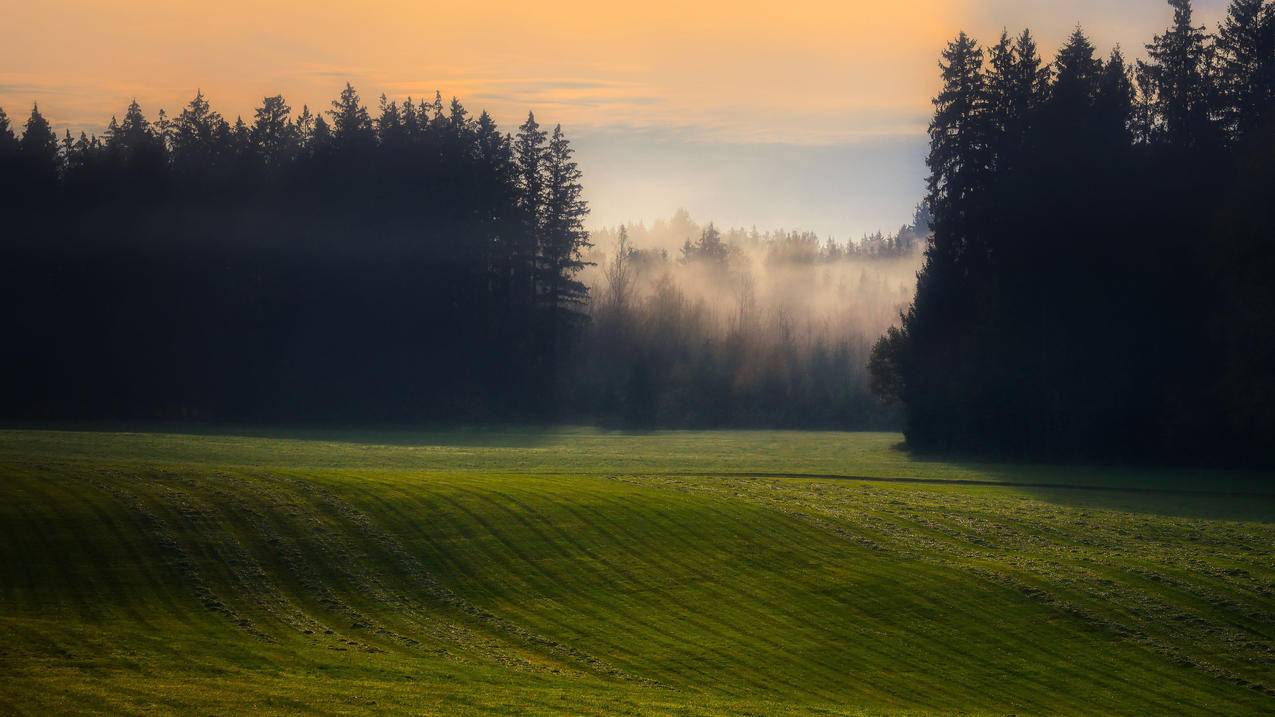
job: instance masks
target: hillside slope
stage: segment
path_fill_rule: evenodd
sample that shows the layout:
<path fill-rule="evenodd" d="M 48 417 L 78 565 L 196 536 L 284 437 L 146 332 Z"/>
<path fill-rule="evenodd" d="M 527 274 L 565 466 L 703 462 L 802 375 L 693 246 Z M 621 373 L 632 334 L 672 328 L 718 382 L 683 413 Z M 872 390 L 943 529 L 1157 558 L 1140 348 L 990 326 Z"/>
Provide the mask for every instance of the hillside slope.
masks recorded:
<path fill-rule="evenodd" d="M 11 431 L 0 433 L 0 710 L 16 714 L 181 712 L 191 713 L 842 714 L 950 713 L 1003 714 L 1263 714 L 1275 710 L 1275 505 L 1254 476 L 1098 472 L 1091 469 L 1022 469 L 913 461 L 891 448 L 897 436 L 792 433 L 611 435 L 593 432 L 366 436 L 269 438 Z"/>

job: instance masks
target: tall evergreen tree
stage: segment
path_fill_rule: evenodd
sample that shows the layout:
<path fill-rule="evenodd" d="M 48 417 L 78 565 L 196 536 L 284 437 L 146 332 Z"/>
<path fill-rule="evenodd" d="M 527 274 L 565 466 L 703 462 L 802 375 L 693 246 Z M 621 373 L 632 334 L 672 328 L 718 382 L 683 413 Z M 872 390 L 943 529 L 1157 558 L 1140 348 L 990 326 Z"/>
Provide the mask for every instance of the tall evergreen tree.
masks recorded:
<path fill-rule="evenodd" d="M 1145 74 L 1148 98 L 1154 111 L 1154 133 L 1171 145 L 1192 148 L 1209 144 L 1214 138 L 1212 115 L 1214 111 L 1215 93 L 1211 83 L 1208 64 L 1210 53 L 1208 39 L 1203 27 L 1194 26 L 1191 0 L 1167 0 L 1174 11 L 1173 25 L 1147 45 L 1149 60 L 1139 65 Z"/>
<path fill-rule="evenodd" d="M 178 115 L 175 121 L 172 139 L 172 155 L 174 166 L 184 174 L 193 174 L 219 165 L 222 160 L 220 154 L 223 148 L 221 140 L 226 131 L 227 125 L 221 114 L 213 110 L 201 90 Z"/>
<path fill-rule="evenodd" d="M 416 104 L 410 95 L 403 103 L 402 114 L 402 121 L 404 134 L 408 141 L 415 141 L 419 139 L 421 128 L 420 119 L 420 115 Z"/>
<path fill-rule="evenodd" d="M 560 125 L 556 125 L 545 154 L 545 197 L 542 254 L 543 283 L 546 288 L 548 305 L 554 309 L 583 302 L 587 298 L 588 288 L 575 277 L 585 265 L 582 255 L 583 250 L 592 246 L 583 222 L 589 211 L 587 203 L 582 198 L 581 172 L 573 158 L 573 150 Z"/>
<path fill-rule="evenodd" d="M 134 99 L 127 108 L 122 122 L 108 130 L 107 139 L 107 148 L 121 157 L 125 163 L 132 162 L 140 156 L 148 157 L 154 154 L 162 152 L 160 139 L 155 133 L 150 123 L 146 118 L 138 102 Z"/>
<path fill-rule="evenodd" d="M 469 131 L 471 122 L 468 117 L 468 113 L 457 97 L 453 97 L 449 106 L 448 124 L 455 135 L 460 136 Z"/>
<path fill-rule="evenodd" d="M 313 137 L 315 129 L 315 117 L 310 111 L 307 105 L 303 105 L 302 111 L 297 116 L 294 121 L 294 128 L 300 147 L 307 150 L 310 147 Z"/>
<path fill-rule="evenodd" d="M 1097 87 L 1096 112 L 1100 135 L 1094 139 L 1100 141 L 1105 139 L 1116 146 L 1128 146 L 1132 139 L 1132 129 L 1134 121 L 1135 92 L 1129 69 L 1124 59 L 1121 49 L 1117 46 L 1112 51 L 1107 62 L 1103 66 Z"/>
<path fill-rule="evenodd" d="M 156 121 L 152 126 L 152 130 L 155 137 L 166 154 L 171 152 L 172 139 L 175 128 L 174 122 L 168 115 L 165 109 L 161 108 L 158 113 Z"/>
<path fill-rule="evenodd" d="M 1025 30 L 1013 40 L 1004 30 L 998 43 L 989 50 L 989 65 L 986 77 L 986 108 L 994 164 L 1001 170 L 1007 170 L 1013 163 L 1013 155 L 1019 152 L 1033 121 L 1036 112 L 1047 96 L 1051 69 L 1042 66 L 1035 42 L 1029 30 Z"/>
<path fill-rule="evenodd" d="M 20 151 L 30 172 L 42 182 L 48 182 L 56 179 L 59 165 L 59 151 L 57 138 L 49 123 L 35 104 L 25 126 L 25 130 L 20 142 Z"/>
<path fill-rule="evenodd" d="M 1008 134 L 1016 113 L 1014 103 L 1017 87 L 1017 65 L 1013 42 L 1007 31 L 1003 29 L 999 41 L 988 49 L 988 70 L 986 76 L 987 109 L 993 130 L 1001 134 Z"/>
<path fill-rule="evenodd" d="M 1232 0 L 1225 18 L 1219 26 L 1216 42 L 1219 78 L 1220 112 L 1223 125 L 1232 138 L 1240 138 L 1263 124 L 1270 115 L 1272 106 L 1275 102 L 1275 5 L 1261 0 Z"/>
<path fill-rule="evenodd" d="M 260 160 L 266 167 L 275 168 L 287 165 L 294 158 L 300 143 L 300 132 L 297 125 L 293 123 L 290 116 L 292 110 L 280 94 L 264 98 L 261 106 L 255 110 L 254 121 L 250 131 L 251 142 Z"/>
<path fill-rule="evenodd" d="M 328 152 L 333 146 L 333 136 L 332 131 L 328 123 L 320 114 L 314 117 L 313 128 L 308 145 L 312 155 L 319 155 Z"/>
<path fill-rule="evenodd" d="M 935 215 L 935 252 L 950 258 L 956 258 L 967 250 L 973 238 L 969 233 L 974 227 L 974 213 L 978 211 L 979 195 L 985 191 L 990 169 L 990 130 L 985 97 L 985 80 L 983 72 L 983 52 L 975 41 L 963 32 L 943 50 L 940 66 L 943 86 L 934 100 L 935 113 L 929 129 L 931 147 L 927 162 L 931 172 L 927 180 L 928 203 Z"/>
<path fill-rule="evenodd" d="M 1082 116 L 1096 100 L 1102 71 L 1102 63 L 1095 55 L 1095 49 L 1081 28 L 1077 27 L 1060 50 L 1054 63 L 1055 75 L 1050 101 L 1056 106 L 1054 110 L 1075 117 Z"/>
<path fill-rule="evenodd" d="M 521 215 L 521 227 L 512 256 L 513 284 L 529 304 L 534 305 L 538 301 L 536 279 L 539 250 L 545 222 L 545 166 L 547 159 L 547 132 L 541 129 L 532 112 L 528 112 L 527 120 L 520 126 L 514 141 L 515 179 L 517 190 L 517 205 Z"/>
<path fill-rule="evenodd" d="M 406 140 L 406 129 L 402 112 L 396 102 L 389 101 L 386 95 L 382 94 L 379 99 L 379 115 L 376 121 L 377 135 L 383 145 L 390 148 L 401 148 Z"/>
<path fill-rule="evenodd" d="M 362 105 L 358 93 L 348 82 L 337 99 L 332 102 L 332 109 L 327 112 L 332 119 L 332 145 L 337 151 L 353 154 L 367 151 L 376 141 L 373 123 L 366 107 Z"/>
<path fill-rule="evenodd" d="M 21 143 L 15 134 L 9 118 L 2 108 L 0 108 L 0 207 L 7 207 L 20 204 L 21 200 L 19 193 L 24 174 L 20 165 Z"/>
<path fill-rule="evenodd" d="M 0 108 L 0 157 L 11 156 L 18 152 L 20 145 L 19 141 L 14 132 L 9 118 L 2 108 Z"/>

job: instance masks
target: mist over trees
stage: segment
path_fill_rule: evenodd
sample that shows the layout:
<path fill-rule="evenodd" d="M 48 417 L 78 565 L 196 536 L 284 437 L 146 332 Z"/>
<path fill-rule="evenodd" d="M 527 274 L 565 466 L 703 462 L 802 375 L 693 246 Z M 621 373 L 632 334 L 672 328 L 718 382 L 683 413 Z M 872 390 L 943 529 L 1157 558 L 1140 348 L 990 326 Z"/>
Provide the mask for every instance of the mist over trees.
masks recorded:
<path fill-rule="evenodd" d="M 545 415 L 555 410 L 555 368 L 583 322 L 584 286 L 575 278 L 588 245 L 578 168 L 561 127 L 548 131 L 531 114 L 511 137 L 485 113 L 473 118 L 457 100 L 389 102 L 383 96 L 374 115 L 348 84 L 326 111 L 293 110 L 281 96 L 266 98 L 250 119 L 227 119 L 200 92 L 174 116 L 147 117 L 135 101 L 98 136 L 57 137 L 36 106 L 20 132 L 0 113 L 0 192 L 5 226 L 0 279 L 6 316 L 0 403 L 8 417 L 269 420 L 399 421 Z"/>
<path fill-rule="evenodd" d="M 929 231 L 927 213 L 920 207 L 913 222 L 890 236 L 879 233 L 843 243 L 806 232 L 726 229 L 696 224 L 684 210 L 649 227 L 639 223 L 593 233 L 592 265 L 581 276 L 592 288 L 591 325 L 572 369 L 571 400 L 578 411 L 605 423 L 632 426 L 764 426 L 891 430 L 898 425 L 897 409 L 882 404 L 870 393 L 866 365 L 872 341 L 897 320 L 899 311 L 911 300 L 921 253 Z"/>
<path fill-rule="evenodd" d="M 562 128 L 544 129 L 532 115 L 510 136 L 484 112 L 474 119 L 458 101 L 381 101 L 373 112 L 348 84 L 325 111 L 293 110 L 282 96 L 265 97 L 250 119 L 223 117 L 201 92 L 176 114 L 150 117 L 133 101 L 101 137 L 58 135 L 35 106 L 21 129 L 0 114 L 0 173 L 9 231 L 0 247 L 9 350 L 3 356 L 0 404 L 5 418 L 361 422 L 573 420 L 632 426 L 800 426 L 882 428 L 897 426 L 897 412 L 870 395 L 865 366 L 871 343 L 909 301 L 929 219 L 924 207 L 899 231 L 842 243 L 804 232 L 701 228 L 684 213 L 653 225 L 586 233 L 581 174 Z"/>
<path fill-rule="evenodd" d="M 918 449 L 953 449 L 1044 459 L 1120 459 L 1199 462 L 1270 462 L 1275 425 L 1275 48 L 1275 4 L 1258 0 L 1234 0 L 1215 34 L 1195 25 L 1189 0 L 1171 0 L 1172 23 L 1146 46 L 1146 59 L 1131 63 L 1119 47 L 1102 57 L 1079 27 L 1046 66 L 1029 32 L 1003 36 L 986 50 L 963 32 L 942 51 L 942 90 L 934 100 L 927 204 L 932 210 L 934 231 L 911 307 L 873 350 L 872 381 L 878 393 L 905 405 L 907 443 Z"/>

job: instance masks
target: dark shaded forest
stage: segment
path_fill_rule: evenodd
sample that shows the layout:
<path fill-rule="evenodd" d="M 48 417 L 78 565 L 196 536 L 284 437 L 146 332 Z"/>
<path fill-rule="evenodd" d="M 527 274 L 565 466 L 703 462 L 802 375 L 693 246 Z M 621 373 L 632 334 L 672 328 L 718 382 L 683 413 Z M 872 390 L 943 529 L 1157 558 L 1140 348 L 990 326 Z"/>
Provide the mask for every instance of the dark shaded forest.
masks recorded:
<path fill-rule="evenodd" d="M 136 102 L 99 137 L 58 135 L 36 108 L 20 128 L 0 111 L 0 298 L 7 314 L 0 368 L 0 418 L 13 421 L 84 419 L 379 423 L 455 421 L 587 421 L 630 426 L 904 427 L 910 447 L 1032 459 L 1269 464 L 1275 419 L 1275 2 L 1235 0 L 1215 33 L 1195 25 L 1188 0 L 1172 0 L 1173 23 L 1133 62 L 1118 47 L 1102 56 L 1079 27 L 1047 63 L 1027 30 L 984 48 L 963 33 L 944 50 L 930 138 L 928 194 L 911 224 L 845 244 L 799 232 L 716 229 L 680 215 L 666 224 L 586 232 L 581 173 L 560 127 L 548 132 L 533 117 L 507 134 L 485 112 L 473 118 L 458 101 L 381 101 L 374 116 L 349 85 L 326 111 L 293 111 L 281 96 L 266 98 L 248 121 L 223 118 L 200 93 L 175 116 L 147 117 Z"/>
<path fill-rule="evenodd" d="M 930 138 L 928 199 L 934 230 L 911 307 L 873 350 L 872 379 L 878 394 L 904 404 L 907 444 L 918 450 L 954 450 L 1033 459 L 1268 464 L 1275 459 L 1275 87 L 1275 5 L 1261 0 L 1234 0 L 1216 33 L 1195 25 L 1190 0 L 1171 0 L 1173 23 L 1146 46 L 1146 59 L 1130 64 L 1119 48 L 1102 58 L 1080 28 L 1066 41 L 1051 64 L 1042 62 L 1031 34 L 1005 35 L 985 50 L 963 33 L 944 50 Z"/>
<path fill-rule="evenodd" d="M 292 112 L 282 97 L 266 98 L 250 122 L 225 120 L 200 93 L 176 116 L 149 120 L 135 101 L 120 120 L 112 119 L 104 138 L 57 136 L 36 107 L 18 140 L 7 118 L 0 119 L 0 195 L 6 227 L 0 281 L 6 313 L 2 408 L 12 418 L 104 418 L 275 421 L 406 421 L 551 416 L 562 353 L 582 326 L 586 287 L 575 278 L 588 243 L 578 167 L 560 127 L 547 133 L 530 114 L 514 136 L 503 134 L 486 112 L 474 119 L 459 102 L 383 102 L 374 119 L 349 85 L 326 113 Z"/>
<path fill-rule="evenodd" d="M 57 135 L 35 106 L 20 133 L 0 114 L 0 179 L 8 232 L 0 248 L 8 349 L 1 360 L 3 417 L 12 420 L 172 420 L 218 422 L 410 423 L 468 421 L 580 421 L 629 426 L 771 426 L 849 428 L 895 428 L 898 410 L 875 399 L 868 389 L 866 362 L 872 342 L 908 302 L 927 222 L 843 244 L 799 232 L 718 231 L 681 217 L 662 227 L 632 227 L 644 250 L 605 231 L 591 237 L 583 228 L 582 178 L 561 127 L 547 133 L 532 116 L 510 136 L 484 112 L 474 120 L 459 102 L 382 102 L 374 116 L 349 85 L 325 112 L 293 111 L 281 96 L 266 98 L 250 121 L 224 119 L 200 93 L 174 117 L 148 118 L 135 101 L 102 137 Z"/>

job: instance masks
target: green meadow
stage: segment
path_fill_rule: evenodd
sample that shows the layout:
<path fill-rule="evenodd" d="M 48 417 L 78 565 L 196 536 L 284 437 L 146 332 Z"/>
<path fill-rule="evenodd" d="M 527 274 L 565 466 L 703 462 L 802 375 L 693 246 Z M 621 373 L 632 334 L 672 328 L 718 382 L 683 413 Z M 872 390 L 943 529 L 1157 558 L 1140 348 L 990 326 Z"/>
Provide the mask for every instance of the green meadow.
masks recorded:
<path fill-rule="evenodd" d="M 915 457 L 899 449 L 900 435 L 799 432 L 611 432 L 589 429 L 461 429 L 431 432 L 210 432 L 0 431 L 0 714 L 322 714 L 848 715 L 1269 714 L 1275 712 L 1275 479 L 1241 472 L 1004 465 Z"/>

